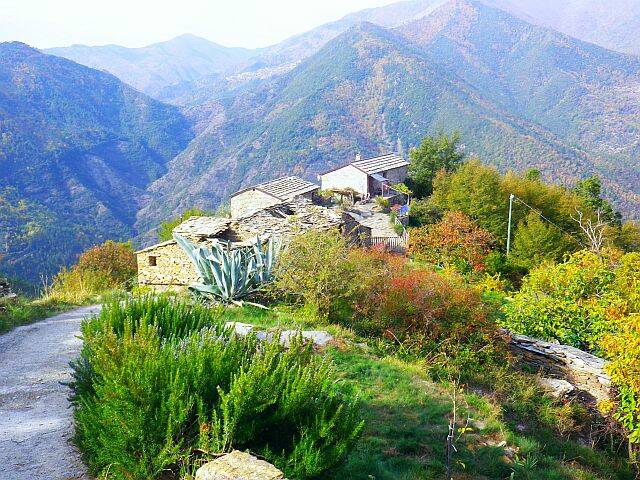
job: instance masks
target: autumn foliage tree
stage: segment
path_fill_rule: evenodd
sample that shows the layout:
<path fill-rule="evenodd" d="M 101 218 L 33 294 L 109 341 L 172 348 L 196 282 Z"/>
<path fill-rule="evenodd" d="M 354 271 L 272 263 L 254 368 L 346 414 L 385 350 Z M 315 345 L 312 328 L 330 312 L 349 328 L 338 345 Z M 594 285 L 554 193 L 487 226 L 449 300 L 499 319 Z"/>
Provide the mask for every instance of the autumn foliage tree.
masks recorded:
<path fill-rule="evenodd" d="M 409 253 L 420 259 L 438 265 L 452 265 L 463 271 L 483 271 L 485 267 L 484 261 L 486 257 L 496 245 L 496 241 L 493 235 L 480 227 L 468 216 L 460 212 L 448 212 L 440 222 L 430 226 L 411 229 L 410 238 Z"/>
<path fill-rule="evenodd" d="M 52 299 L 72 303 L 81 303 L 98 294 L 117 289 L 130 289 L 137 273 L 137 263 L 134 251 L 130 242 L 116 242 L 108 239 L 104 244 L 95 246 L 86 251 L 79 256 L 78 262 L 69 269 L 63 268 L 53 280 L 53 284 L 47 295 Z"/>

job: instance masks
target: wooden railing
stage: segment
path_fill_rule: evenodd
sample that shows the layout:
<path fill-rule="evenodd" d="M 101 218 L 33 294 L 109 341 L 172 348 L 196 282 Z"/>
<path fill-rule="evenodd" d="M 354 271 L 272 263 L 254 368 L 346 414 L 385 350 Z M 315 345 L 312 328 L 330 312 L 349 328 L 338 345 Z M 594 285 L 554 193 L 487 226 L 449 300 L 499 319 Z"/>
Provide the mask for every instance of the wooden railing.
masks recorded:
<path fill-rule="evenodd" d="M 394 252 L 405 253 L 408 247 L 408 239 L 409 241 L 408 233 L 405 231 L 403 235 L 398 237 L 371 237 L 369 244 L 372 247 L 382 245 L 387 250 Z"/>

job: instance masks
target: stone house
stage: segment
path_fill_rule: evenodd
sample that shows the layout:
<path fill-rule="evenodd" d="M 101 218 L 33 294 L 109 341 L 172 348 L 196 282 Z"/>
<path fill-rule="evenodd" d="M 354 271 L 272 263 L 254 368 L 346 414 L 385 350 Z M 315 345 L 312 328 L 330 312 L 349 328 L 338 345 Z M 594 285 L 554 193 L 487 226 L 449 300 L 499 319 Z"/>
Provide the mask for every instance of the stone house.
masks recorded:
<path fill-rule="evenodd" d="M 291 201 L 271 205 L 238 218 L 192 217 L 176 227 L 173 232 L 194 242 L 206 245 L 215 240 L 231 242 L 232 247 L 246 245 L 257 236 L 264 238 L 275 236 L 285 243 L 294 236 L 309 230 L 326 230 L 337 229 L 355 242 L 366 245 L 371 236 L 371 229 L 358 223 L 349 214 L 314 204 L 305 198 L 298 197 Z M 162 291 L 184 288 L 198 280 L 197 271 L 186 254 L 174 239 L 148 247 L 136 252 L 138 267 L 138 285 Z"/>
<path fill-rule="evenodd" d="M 238 218 L 243 217 L 268 207 L 276 205 L 301 198 L 314 201 L 320 186 L 295 176 L 289 176 L 246 188 L 237 192 L 230 197 L 230 206 L 232 218 Z"/>
<path fill-rule="evenodd" d="M 359 193 L 366 199 L 376 196 L 395 196 L 390 187 L 403 182 L 407 179 L 409 162 L 396 152 L 364 160 L 358 154 L 355 161 L 328 171 L 319 175 L 322 190 L 343 190 L 350 189 Z"/>

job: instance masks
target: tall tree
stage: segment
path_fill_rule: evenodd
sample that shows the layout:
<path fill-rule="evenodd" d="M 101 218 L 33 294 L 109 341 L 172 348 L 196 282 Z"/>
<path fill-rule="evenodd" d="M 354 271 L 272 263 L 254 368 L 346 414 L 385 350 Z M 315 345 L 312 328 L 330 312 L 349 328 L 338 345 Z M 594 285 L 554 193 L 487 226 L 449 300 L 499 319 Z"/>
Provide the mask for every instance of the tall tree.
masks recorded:
<path fill-rule="evenodd" d="M 434 182 L 434 190 L 431 200 L 434 205 L 445 211 L 461 211 L 477 222 L 479 226 L 494 234 L 497 238 L 504 239 L 507 231 L 508 205 L 508 194 L 503 190 L 501 174 L 494 168 L 485 166 L 478 160 L 470 160 L 462 165 L 455 173 L 447 174 L 440 170 Z"/>
<path fill-rule="evenodd" d="M 465 155 L 460 147 L 460 135 L 457 131 L 450 136 L 442 132 L 436 136 L 428 136 L 424 138 L 420 146 L 410 152 L 411 163 L 409 167 L 409 176 L 408 183 L 417 198 L 421 198 L 431 195 L 433 191 L 433 181 L 437 173 L 441 170 L 448 172 L 455 171 L 460 164 L 464 161 Z"/>
<path fill-rule="evenodd" d="M 622 222 L 622 215 L 614 209 L 610 202 L 603 197 L 602 186 L 601 180 L 597 175 L 593 175 L 577 182 L 574 188 L 574 192 L 581 198 L 587 208 L 598 214 L 604 222 L 608 222 L 617 226 L 621 226 Z"/>

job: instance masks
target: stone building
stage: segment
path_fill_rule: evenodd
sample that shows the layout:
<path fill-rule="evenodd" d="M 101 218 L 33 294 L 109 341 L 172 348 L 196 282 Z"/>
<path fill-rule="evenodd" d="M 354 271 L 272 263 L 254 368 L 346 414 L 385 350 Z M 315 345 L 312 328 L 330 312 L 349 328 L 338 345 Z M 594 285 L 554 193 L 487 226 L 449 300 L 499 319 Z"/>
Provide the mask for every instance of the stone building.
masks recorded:
<path fill-rule="evenodd" d="M 400 154 L 392 153 L 364 160 L 357 156 L 355 161 L 324 173 L 320 175 L 321 186 L 322 190 L 354 190 L 366 198 L 377 196 L 395 196 L 390 187 L 407 180 L 409 163 Z"/>
<path fill-rule="evenodd" d="M 237 192 L 230 197 L 231 218 L 238 218 L 246 216 L 265 208 L 301 198 L 307 199 L 311 201 L 314 201 L 320 186 L 295 176 L 289 176 L 246 188 Z"/>
<path fill-rule="evenodd" d="M 309 230 L 325 230 L 337 229 L 357 243 L 365 244 L 371 236 L 371 231 L 368 227 L 360 225 L 347 213 L 317 205 L 304 198 L 299 197 L 291 201 L 269 206 L 237 218 L 192 217 L 176 227 L 174 233 L 204 245 L 210 244 L 213 240 L 230 241 L 232 246 L 245 246 L 258 235 L 262 238 L 276 237 L 285 243 L 294 236 Z M 157 291 L 169 290 L 182 288 L 196 282 L 198 278 L 197 271 L 186 254 L 174 239 L 137 251 L 138 275 L 138 285 L 149 287 Z"/>

